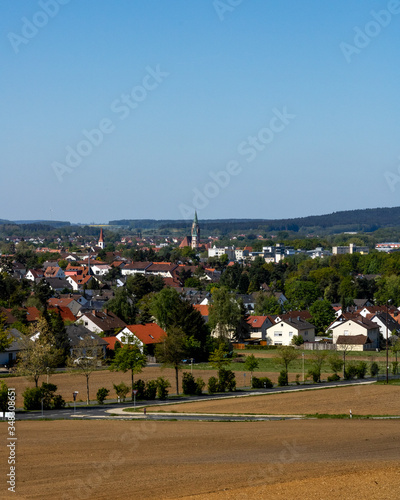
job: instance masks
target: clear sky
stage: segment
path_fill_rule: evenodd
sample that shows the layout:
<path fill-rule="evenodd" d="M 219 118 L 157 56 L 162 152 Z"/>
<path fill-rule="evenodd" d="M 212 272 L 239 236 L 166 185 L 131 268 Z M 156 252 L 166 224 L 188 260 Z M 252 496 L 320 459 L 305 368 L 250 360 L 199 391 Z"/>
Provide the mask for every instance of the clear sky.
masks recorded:
<path fill-rule="evenodd" d="M 341 210 L 400 205 L 400 1 L 330 0 L 79 0 L 2 0 L 0 4 L 1 96 L 1 178 L 0 219 L 50 219 L 100 223 L 122 218 L 191 218 L 195 208 L 201 218 L 283 218 L 328 213 Z"/>

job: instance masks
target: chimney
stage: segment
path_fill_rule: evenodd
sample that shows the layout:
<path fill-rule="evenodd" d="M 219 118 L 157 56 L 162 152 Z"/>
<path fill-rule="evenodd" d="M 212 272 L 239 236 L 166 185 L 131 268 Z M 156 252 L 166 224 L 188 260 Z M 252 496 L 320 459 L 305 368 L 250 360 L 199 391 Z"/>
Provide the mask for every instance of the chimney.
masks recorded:
<path fill-rule="evenodd" d="M 96 311 L 94 308 L 92 311 L 93 316 L 94 315 L 96 315 Z"/>

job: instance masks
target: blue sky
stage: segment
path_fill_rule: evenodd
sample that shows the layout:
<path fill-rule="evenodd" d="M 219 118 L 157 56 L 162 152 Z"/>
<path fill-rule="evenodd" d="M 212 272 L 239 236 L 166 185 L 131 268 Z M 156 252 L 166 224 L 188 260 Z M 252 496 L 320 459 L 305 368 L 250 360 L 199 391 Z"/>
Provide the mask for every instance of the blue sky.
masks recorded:
<path fill-rule="evenodd" d="M 101 223 L 120 218 L 191 218 L 196 208 L 200 218 L 286 218 L 361 208 L 400 205 L 400 102 L 398 95 L 400 84 L 400 1 L 321 0 L 148 0 L 144 1 L 64 0 L 3 0 L 0 5 L 0 47 L 2 58 L 1 152 L 2 194 L 0 198 L 0 219 L 51 219 Z"/>

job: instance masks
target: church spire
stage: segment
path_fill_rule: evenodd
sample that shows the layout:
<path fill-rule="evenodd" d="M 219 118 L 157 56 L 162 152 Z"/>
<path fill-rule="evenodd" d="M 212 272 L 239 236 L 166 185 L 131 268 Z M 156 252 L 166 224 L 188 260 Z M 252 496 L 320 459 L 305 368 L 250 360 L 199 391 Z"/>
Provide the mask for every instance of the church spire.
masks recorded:
<path fill-rule="evenodd" d="M 98 247 L 101 247 L 99 248 L 104 249 L 105 245 L 104 244 L 103 229 L 101 227 L 100 234 L 98 242 Z"/>
<path fill-rule="evenodd" d="M 198 222 L 197 213 L 197 211 L 195 211 L 194 219 L 192 225 L 191 244 L 191 248 L 193 249 L 197 249 L 200 245 L 200 230 Z"/>

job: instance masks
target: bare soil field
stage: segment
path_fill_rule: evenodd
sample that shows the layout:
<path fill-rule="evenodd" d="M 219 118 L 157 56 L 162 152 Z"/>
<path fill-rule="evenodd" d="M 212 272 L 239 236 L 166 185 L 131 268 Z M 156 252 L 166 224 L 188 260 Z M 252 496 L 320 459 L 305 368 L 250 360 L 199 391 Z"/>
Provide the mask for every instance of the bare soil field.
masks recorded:
<path fill-rule="evenodd" d="M 5 457 L 0 463 L 0 498 L 41 500 L 110 499 L 190 499 L 195 500 L 246 499 L 327 500 L 391 499 L 400 497 L 400 428 L 397 421 L 323 420 L 248 422 L 234 423 L 123 421 L 25 421 L 17 422 L 17 454 L 16 493 L 7 492 L 6 476 L 7 468 Z"/>
<path fill-rule="evenodd" d="M 293 392 L 219 400 L 177 404 L 165 406 L 155 406 L 150 409 L 154 411 L 170 411 L 196 413 L 228 413 L 285 415 L 290 414 L 328 414 L 332 415 L 343 414 L 349 414 L 351 409 L 353 415 L 400 415 L 400 386 L 390 385 L 355 385 L 348 387 L 334 388 Z"/>

